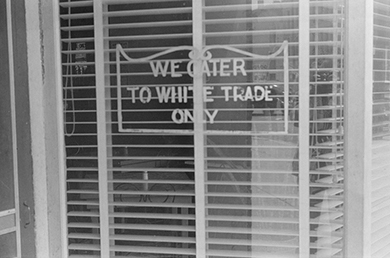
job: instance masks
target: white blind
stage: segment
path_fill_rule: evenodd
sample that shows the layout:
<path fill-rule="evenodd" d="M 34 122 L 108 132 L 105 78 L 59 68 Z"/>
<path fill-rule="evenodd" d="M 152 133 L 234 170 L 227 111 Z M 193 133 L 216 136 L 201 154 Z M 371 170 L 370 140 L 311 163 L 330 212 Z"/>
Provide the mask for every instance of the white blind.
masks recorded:
<path fill-rule="evenodd" d="M 298 108 L 298 29 L 298 1 L 265 4 L 258 1 L 210 1 L 205 1 L 204 11 L 204 45 L 209 46 L 217 45 L 232 47 L 254 54 L 246 56 L 223 48 L 210 50 L 212 58 L 219 59 L 237 57 L 244 57 L 246 74 L 239 73 L 235 76 L 206 77 L 205 86 L 213 89 L 212 102 L 205 103 L 204 110 L 218 110 L 215 122 L 205 124 L 206 172 L 206 231 L 207 257 L 298 257 L 299 247 L 299 206 L 297 178 L 298 174 Z M 269 90 L 269 98 L 260 100 L 251 97 L 251 93 L 259 86 Z M 275 53 L 286 40 L 288 55 L 285 63 L 283 53 L 267 60 L 260 57 Z"/>
<path fill-rule="evenodd" d="M 60 0 L 61 35 L 62 47 L 62 57 L 64 109 L 64 125 L 66 149 L 67 206 L 68 242 L 69 257 L 100 257 L 99 211 L 97 155 L 97 137 L 95 79 L 94 40 L 93 1 L 74 1 Z"/>
<path fill-rule="evenodd" d="M 314 257 L 337 257 L 341 255 L 343 232 L 343 12 L 342 1 L 311 1 L 310 30 L 310 71 L 310 85 L 299 85 L 299 22 L 299 1 L 221 0 L 204 0 L 195 22 L 193 0 L 102 0 L 103 27 L 94 25 L 94 1 L 65 1 L 60 1 L 63 50 L 63 76 L 65 124 L 67 154 L 68 248 L 70 257 L 123 257 L 191 258 L 196 256 L 197 247 L 205 245 L 205 257 L 299 257 L 300 202 L 298 180 L 301 173 L 300 162 L 310 162 L 310 186 L 310 194 L 305 201 L 310 203 L 310 253 Z M 299 124 L 303 119 L 310 120 L 310 157 L 306 160 L 299 160 Z M 298 117 L 300 87 L 310 87 L 310 117 Z M 103 62 L 102 69 L 95 72 L 95 58 Z M 196 114 L 202 114 L 203 124 L 195 126 Z M 101 42 L 103 47 L 95 54 L 96 42 Z M 94 37 L 94 30 L 103 31 L 102 37 Z M 202 48 L 193 42 L 202 37 Z M 196 138 L 200 133 L 205 140 L 197 143 Z M 200 87 L 203 95 L 200 100 L 196 94 Z M 204 195 L 204 203 L 194 201 Z M 102 128 L 106 135 L 97 135 Z M 107 162 L 98 162 L 98 156 Z M 196 74 L 197 66 L 202 73 Z M 199 214 L 205 214 L 200 221 Z"/>
<path fill-rule="evenodd" d="M 106 56 L 106 66 L 110 68 L 106 77 L 110 79 L 106 89 L 106 104 L 108 135 L 108 173 L 110 232 L 110 248 L 112 257 L 195 257 L 195 209 L 193 141 L 192 124 L 181 121 L 175 123 L 172 118 L 175 110 L 185 110 L 189 114 L 193 114 L 192 85 L 192 78 L 179 69 L 171 72 L 172 62 L 189 62 L 189 50 L 180 50 L 150 59 L 133 63 L 127 59 L 147 58 L 175 47 L 192 46 L 192 12 L 191 1 L 131 1 L 114 3 L 107 0 L 103 15 L 106 23 L 104 29 L 104 40 Z M 116 48 L 119 43 L 122 52 L 117 54 Z M 175 116 L 180 120 L 180 113 Z"/>
<path fill-rule="evenodd" d="M 310 19 L 311 17 L 310 31 L 310 141 L 310 229 L 311 253 L 315 257 L 342 257 L 343 243 L 343 232 L 344 176 L 343 135 L 344 105 L 343 101 L 344 87 L 344 77 L 343 73 L 344 65 L 344 8 L 343 1 L 311 1 Z"/>
<path fill-rule="evenodd" d="M 389 71 L 390 39 L 390 29 L 389 25 L 390 17 L 390 6 L 388 1 L 375 0 L 374 3 L 374 52 L 373 63 L 374 67 L 373 76 L 373 127 L 372 144 L 373 148 L 372 159 L 372 244 L 371 248 L 372 252 L 372 257 L 387 257 L 390 252 L 389 245 L 389 236 L 388 232 L 390 214 L 387 210 L 389 203 L 389 192 L 390 188 L 389 181 L 390 161 L 389 163 L 390 147 L 390 126 L 389 112 L 390 110 L 390 93 L 389 89 L 390 77 Z"/>

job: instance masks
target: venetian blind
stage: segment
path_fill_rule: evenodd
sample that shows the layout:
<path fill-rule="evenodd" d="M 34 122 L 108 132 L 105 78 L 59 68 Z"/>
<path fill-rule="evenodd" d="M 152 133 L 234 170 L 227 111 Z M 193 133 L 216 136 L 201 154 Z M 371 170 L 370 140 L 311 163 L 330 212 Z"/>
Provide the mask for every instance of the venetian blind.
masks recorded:
<path fill-rule="evenodd" d="M 310 85 L 310 127 L 309 131 L 310 157 L 310 252 L 315 257 L 341 257 L 343 248 L 343 231 L 344 177 L 343 134 L 344 106 L 343 102 L 344 86 L 343 70 L 344 58 L 344 1 L 310 1 Z"/>
<path fill-rule="evenodd" d="M 100 257 L 99 208 L 99 195 L 97 145 L 97 129 L 96 106 L 94 40 L 93 1 L 76 1 L 60 0 L 60 9 L 63 83 L 64 125 L 66 149 L 66 176 L 67 220 L 68 230 L 67 234 L 68 244 L 68 257 Z"/>
<path fill-rule="evenodd" d="M 109 0 L 105 1 L 61 1 L 61 27 L 63 47 L 63 74 L 65 125 L 67 154 L 68 248 L 70 257 L 193 257 L 204 247 L 206 257 L 299 257 L 299 218 L 302 201 L 310 203 L 310 231 L 304 233 L 310 238 L 310 253 L 315 257 L 338 257 L 342 251 L 343 189 L 343 129 L 343 78 L 343 9 L 340 1 L 311 1 L 310 30 L 310 69 L 310 85 L 300 85 L 298 73 L 299 1 L 204 0 L 194 21 L 192 0 Z M 298 182 L 301 175 L 300 162 L 310 162 L 310 194 L 306 200 L 300 200 Z M 298 117 L 300 87 L 310 87 L 310 117 Z M 310 133 L 310 160 L 299 160 L 299 134 L 306 131 Z M 310 127 L 302 131 L 300 124 L 303 119 L 310 120 Z"/>
<path fill-rule="evenodd" d="M 207 257 L 298 257 L 299 249 L 299 236 L 298 153 L 298 93 L 299 89 L 298 74 L 298 1 L 267 1 L 230 1 L 206 0 L 203 8 L 204 46 L 222 46 L 211 50 L 212 58 L 218 59 L 241 58 L 245 60 L 245 74 L 225 76 L 207 77 L 204 85 L 213 89 L 212 101 L 205 103 L 204 109 L 218 111 L 214 123 L 205 123 L 205 145 L 206 243 Z M 283 54 L 270 58 L 260 57 L 274 54 L 284 43 L 288 42 L 286 62 Z M 256 91 L 259 87 L 266 89 L 269 94 L 268 98 L 256 98 Z M 232 47 L 246 52 L 244 55 L 224 47 Z"/>
<path fill-rule="evenodd" d="M 387 257 L 390 252 L 388 244 L 389 240 L 389 235 L 387 231 L 389 224 L 389 214 L 387 210 L 389 203 L 389 188 L 390 190 L 389 180 L 390 162 L 389 164 L 390 145 L 389 138 L 390 132 L 389 127 L 390 123 L 389 118 L 390 103 L 389 86 L 390 81 L 389 68 L 390 42 L 390 29 L 389 25 L 390 19 L 390 6 L 389 1 L 374 1 L 374 39 L 373 76 L 373 113 L 372 144 L 373 148 L 372 157 L 372 244 L 371 248 L 372 252 L 372 257 Z"/>
<path fill-rule="evenodd" d="M 172 48 L 192 45 L 192 1 L 157 1 L 106 1 L 103 7 L 104 26 L 105 76 L 109 79 L 105 85 L 107 127 L 108 191 L 109 199 L 108 203 L 110 226 L 110 251 L 112 257 L 195 257 L 195 207 L 194 174 L 194 144 L 191 119 L 193 112 L 193 91 L 192 78 L 181 69 L 173 69 L 183 63 L 189 63 L 189 48 L 179 49 L 169 52 Z M 185 111 L 188 116 L 188 122 L 181 116 Z"/>

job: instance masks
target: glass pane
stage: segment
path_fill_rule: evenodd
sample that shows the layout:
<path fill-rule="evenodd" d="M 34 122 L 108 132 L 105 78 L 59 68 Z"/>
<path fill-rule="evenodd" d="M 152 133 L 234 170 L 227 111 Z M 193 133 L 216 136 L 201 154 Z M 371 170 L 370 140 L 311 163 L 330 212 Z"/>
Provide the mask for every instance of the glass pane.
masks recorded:
<path fill-rule="evenodd" d="M 10 87 L 9 72 L 7 27 L 7 19 L 5 1 L 0 4 L 0 20 L 1 24 L 0 29 L 0 56 L 2 56 L 2 62 L 0 62 L 0 85 L 2 85 L 0 92 L 1 99 L 0 100 L 0 155 L 1 159 L 0 166 L 0 211 L 8 210 L 14 208 L 15 208 L 14 200 L 13 161 L 13 149 L 11 119 Z"/>
<path fill-rule="evenodd" d="M 216 45 L 220 47 L 210 49 L 211 58 L 208 62 L 210 69 L 217 69 L 216 73 L 205 74 L 205 86 L 209 92 L 205 105 L 205 113 L 214 119 L 206 119 L 206 168 L 207 254 L 209 258 L 225 257 L 298 257 L 299 235 L 298 162 L 298 69 L 298 1 L 284 1 L 276 3 L 272 1 L 230 1 L 206 0 L 204 10 L 206 18 L 204 40 L 209 48 Z"/>
<path fill-rule="evenodd" d="M 0 257 L 5 258 L 12 258 L 16 257 L 16 233 L 14 232 L 3 235 L 0 235 Z"/>
<path fill-rule="evenodd" d="M 128 1 L 128 4 L 107 4 L 106 50 L 110 55 L 108 61 L 110 82 L 106 87 L 107 112 L 109 113 L 109 144 L 108 151 L 109 193 L 112 249 L 117 257 L 195 258 L 195 210 L 193 130 L 192 115 L 193 117 L 192 77 L 185 72 L 190 60 L 189 56 L 191 48 L 179 48 L 192 45 L 192 2 L 187 0 L 181 1 Z"/>

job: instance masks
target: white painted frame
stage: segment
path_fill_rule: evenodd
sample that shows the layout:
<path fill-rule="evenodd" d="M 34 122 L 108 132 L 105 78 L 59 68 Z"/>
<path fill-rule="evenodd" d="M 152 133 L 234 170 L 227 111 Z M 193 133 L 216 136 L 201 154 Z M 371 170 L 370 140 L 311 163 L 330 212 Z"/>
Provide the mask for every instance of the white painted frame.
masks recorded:
<path fill-rule="evenodd" d="M 0 232 L 0 236 L 7 233 L 15 232 L 16 238 L 16 256 L 17 258 L 21 257 L 21 232 L 20 225 L 21 227 L 20 218 L 19 188 L 18 175 L 19 174 L 18 165 L 17 139 L 16 126 L 16 109 L 15 78 L 14 61 L 13 34 L 12 9 L 11 0 L 6 0 L 7 26 L 8 50 L 8 58 L 10 89 L 11 119 L 12 141 L 13 170 L 13 174 L 14 202 L 14 209 L 6 211 L 0 213 L 0 224 L 3 220 L 5 223 L 7 217 L 12 216 L 14 217 L 14 223 L 11 225 L 7 225 L 9 226 L 8 230 L 4 230 Z"/>
<path fill-rule="evenodd" d="M 372 179 L 371 174 L 372 168 L 372 132 L 373 80 L 373 51 L 374 1 L 370 0 L 350 0 L 346 2 L 346 48 L 345 97 L 345 221 L 345 246 L 344 257 L 360 258 L 371 257 L 371 187 Z"/>
<path fill-rule="evenodd" d="M 310 43 L 310 0 L 299 0 L 299 179 L 298 183 L 299 187 L 299 258 L 306 258 L 310 256 L 310 193 L 309 189 L 310 185 L 309 175 L 310 169 L 310 147 L 309 137 L 310 131 L 310 116 L 309 112 L 310 108 Z"/>

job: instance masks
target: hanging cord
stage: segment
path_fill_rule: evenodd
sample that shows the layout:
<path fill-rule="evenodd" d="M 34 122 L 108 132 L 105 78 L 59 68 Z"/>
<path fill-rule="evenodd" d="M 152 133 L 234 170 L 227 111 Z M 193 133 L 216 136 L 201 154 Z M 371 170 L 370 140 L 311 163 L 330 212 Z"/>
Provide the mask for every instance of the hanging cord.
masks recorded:
<path fill-rule="evenodd" d="M 67 59 L 67 66 L 65 76 L 66 76 L 65 80 L 64 91 L 65 89 L 64 98 L 64 114 L 65 112 L 64 119 L 64 128 L 65 136 L 69 137 L 73 135 L 75 131 L 76 127 L 75 108 L 74 106 L 75 102 L 74 98 L 73 81 L 72 75 L 73 75 L 71 64 L 72 60 L 70 51 L 71 52 L 72 48 L 70 38 L 71 40 L 71 30 L 70 32 L 71 24 L 71 18 L 69 18 L 68 24 L 69 32 L 68 37 L 69 41 L 67 49 L 68 50 Z M 72 127 L 70 131 L 71 132 L 68 132 L 67 123 L 67 118 L 66 114 L 68 109 L 67 105 L 68 101 L 68 91 L 70 92 L 70 96 L 71 106 L 70 104 L 71 112 L 71 123 Z M 70 4 L 68 8 L 68 13 L 70 14 L 71 13 Z M 68 86 L 69 82 L 70 80 L 70 86 L 69 84 Z"/>

